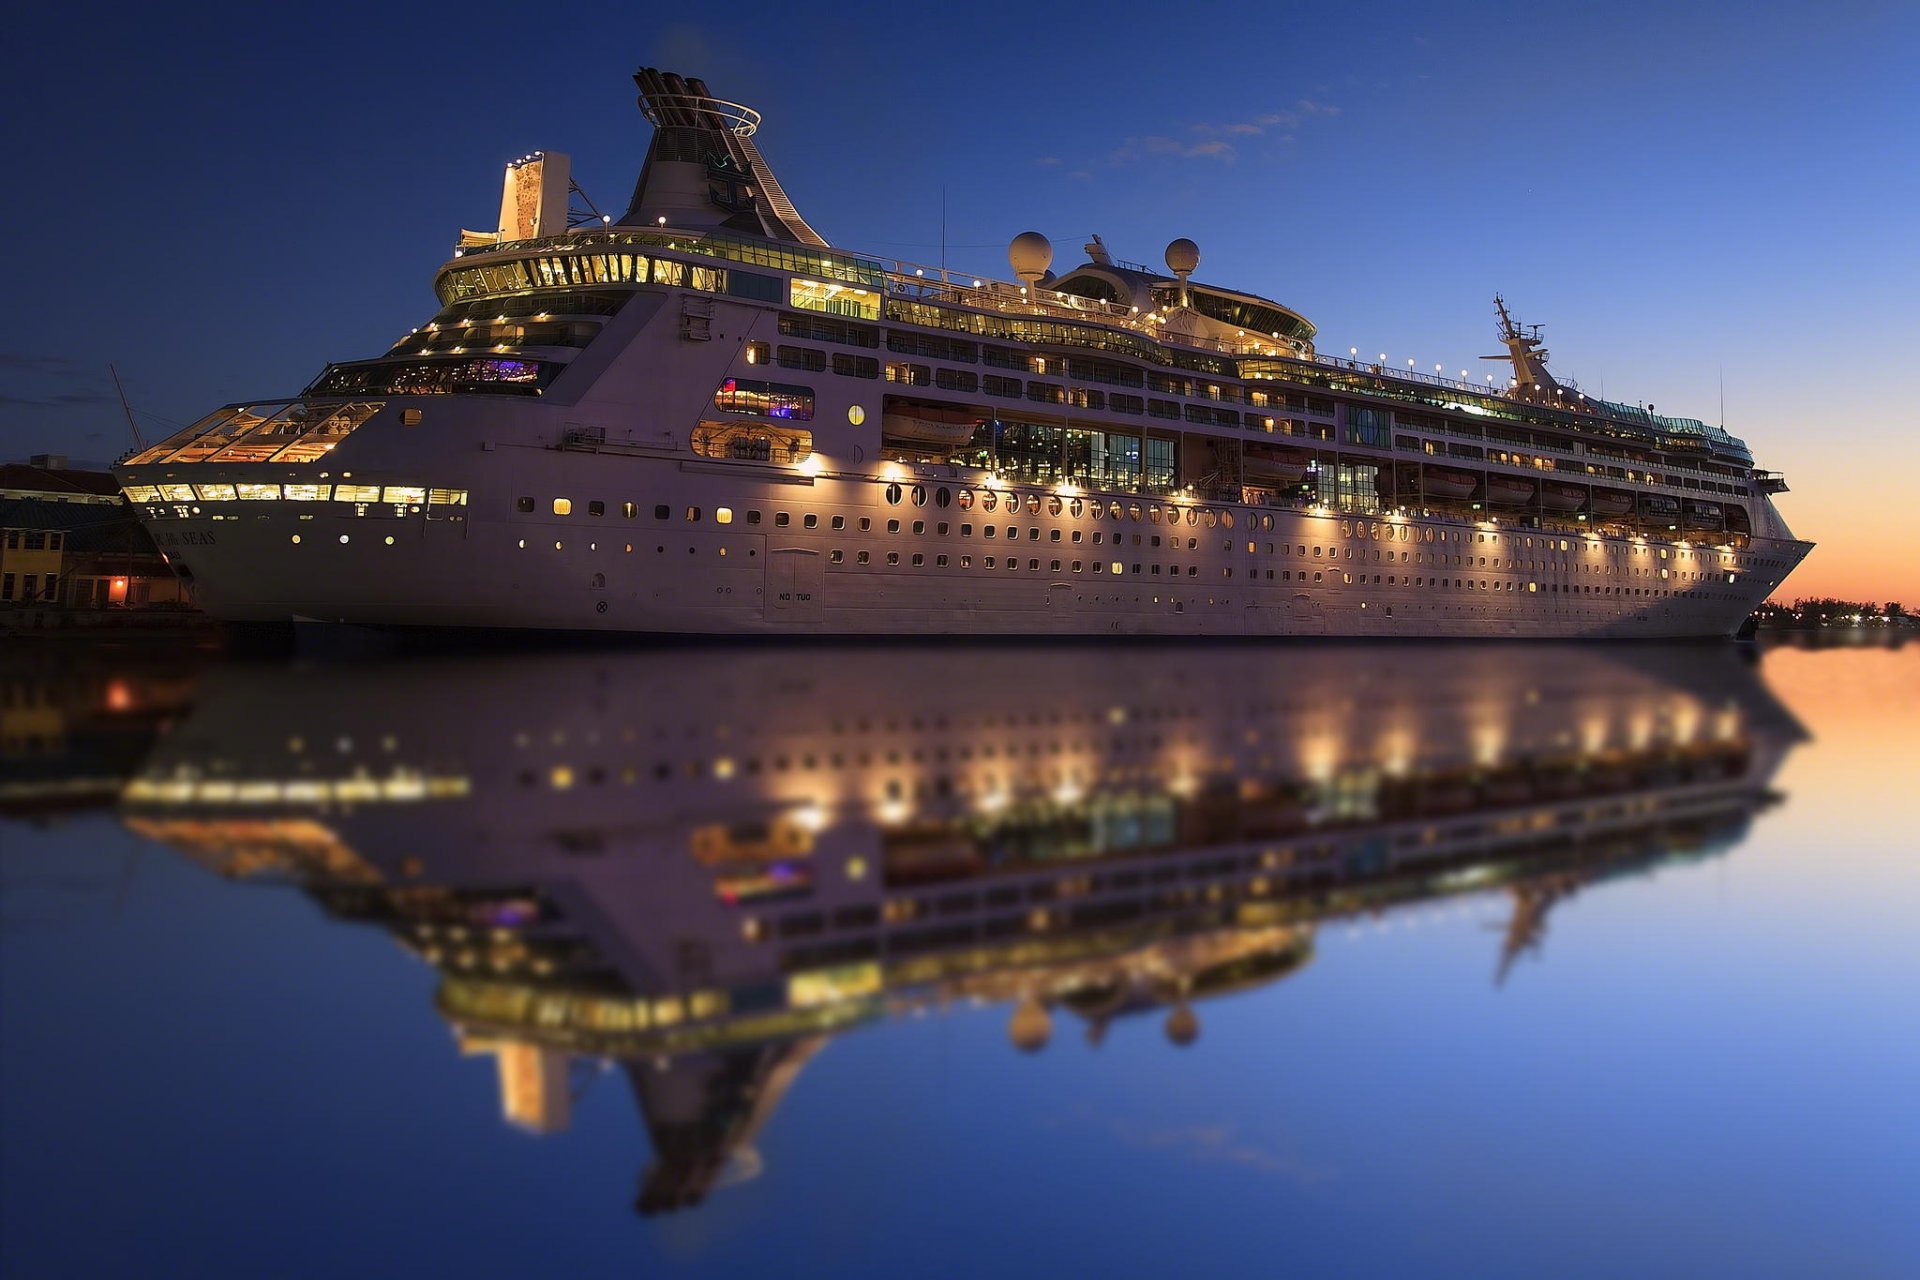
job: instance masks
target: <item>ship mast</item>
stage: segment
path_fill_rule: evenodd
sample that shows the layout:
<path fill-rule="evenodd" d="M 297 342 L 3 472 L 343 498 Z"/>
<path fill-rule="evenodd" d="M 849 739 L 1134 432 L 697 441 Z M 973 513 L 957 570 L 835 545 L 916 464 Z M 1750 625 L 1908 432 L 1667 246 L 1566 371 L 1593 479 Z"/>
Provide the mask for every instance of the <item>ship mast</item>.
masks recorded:
<path fill-rule="evenodd" d="M 1497 337 L 1507 348 L 1507 354 L 1481 357 L 1485 359 L 1506 361 L 1513 366 L 1516 383 L 1514 393 L 1518 398 L 1533 399 L 1552 398 L 1560 389 L 1560 385 L 1547 370 L 1549 352 L 1543 347 L 1542 325 L 1522 325 L 1512 318 L 1503 297 L 1496 293 L 1495 302 L 1498 319 Z"/>

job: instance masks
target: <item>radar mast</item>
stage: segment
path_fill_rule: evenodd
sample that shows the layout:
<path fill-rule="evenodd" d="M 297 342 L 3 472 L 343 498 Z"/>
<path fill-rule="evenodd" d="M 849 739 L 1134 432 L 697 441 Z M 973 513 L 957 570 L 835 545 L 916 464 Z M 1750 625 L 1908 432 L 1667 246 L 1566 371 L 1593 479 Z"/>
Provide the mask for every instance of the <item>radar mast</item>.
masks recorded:
<path fill-rule="evenodd" d="M 1495 302 L 1498 319 L 1497 337 L 1507 348 L 1507 354 L 1481 357 L 1485 359 L 1506 361 L 1514 367 L 1515 395 L 1527 399 L 1552 397 L 1562 387 L 1547 370 L 1547 362 L 1550 354 L 1543 344 L 1542 324 L 1522 325 L 1512 318 L 1503 297 L 1496 293 Z"/>

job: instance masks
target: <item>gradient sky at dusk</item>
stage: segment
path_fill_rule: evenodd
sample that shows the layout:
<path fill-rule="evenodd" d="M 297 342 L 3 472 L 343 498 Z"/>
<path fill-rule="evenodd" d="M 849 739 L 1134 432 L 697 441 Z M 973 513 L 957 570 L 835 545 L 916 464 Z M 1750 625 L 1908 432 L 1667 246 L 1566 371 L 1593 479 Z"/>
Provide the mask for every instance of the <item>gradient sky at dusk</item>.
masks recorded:
<path fill-rule="evenodd" d="M 16 17 L 1 57 L 13 125 L 4 241 L 13 301 L 0 325 L 0 459 L 45 450 L 108 460 L 128 444 L 106 366 L 116 362 L 150 435 L 226 401 L 291 394 L 329 360 L 374 354 L 435 309 L 428 283 L 460 226 L 492 226 L 502 164 L 534 148 L 570 152 L 578 180 L 603 210 L 623 209 L 648 138 L 628 76 L 641 63 L 693 73 L 767 113 L 759 143 L 806 217 L 837 245 L 937 262 L 944 185 L 951 266 L 1005 276 L 1004 243 L 1027 228 L 1053 237 L 1058 267 L 1096 230 L 1119 256 L 1153 263 L 1175 235 L 1202 246 L 1201 277 L 1280 299 L 1318 324 L 1321 345 L 1491 375 L 1492 293 L 1502 290 L 1524 320 L 1545 322 L 1556 371 L 1596 393 L 1714 422 L 1725 384 L 1725 424 L 1793 485 L 1779 505 L 1797 532 L 1822 544 L 1784 591 L 1920 600 L 1920 564 L 1904 536 L 1920 475 L 1920 321 L 1919 6 L 1865 2 L 1821 5 L 1269 5 L 1083 6 L 729 5 L 722 11 L 508 5 L 165 8 L 39 6 Z"/>

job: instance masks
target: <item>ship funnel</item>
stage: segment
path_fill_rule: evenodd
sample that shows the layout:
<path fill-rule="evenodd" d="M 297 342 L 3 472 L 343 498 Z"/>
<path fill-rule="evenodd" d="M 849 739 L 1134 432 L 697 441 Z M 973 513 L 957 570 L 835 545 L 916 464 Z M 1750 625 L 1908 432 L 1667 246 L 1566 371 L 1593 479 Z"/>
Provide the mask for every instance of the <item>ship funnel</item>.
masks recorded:
<path fill-rule="evenodd" d="M 656 129 L 629 207 L 618 222 L 630 226 L 662 225 L 689 231 L 725 230 L 824 247 L 828 244 L 804 221 L 752 141 L 762 117 L 752 108 L 713 96 L 703 80 L 643 67 L 635 75 L 640 111 Z"/>
<path fill-rule="evenodd" d="M 571 189 L 570 158 L 560 153 L 534 152 L 510 162 L 505 170 L 498 225 L 491 231 L 462 230 L 459 242 L 465 247 L 565 234 L 568 227 L 569 194 Z"/>

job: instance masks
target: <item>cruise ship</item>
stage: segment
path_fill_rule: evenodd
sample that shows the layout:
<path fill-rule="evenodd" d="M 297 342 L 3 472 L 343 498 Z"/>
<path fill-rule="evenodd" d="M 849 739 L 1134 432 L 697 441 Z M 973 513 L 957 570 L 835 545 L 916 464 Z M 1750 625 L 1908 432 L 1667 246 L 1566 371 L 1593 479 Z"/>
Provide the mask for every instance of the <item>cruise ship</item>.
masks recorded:
<path fill-rule="evenodd" d="M 204 608 L 234 622 L 704 634 L 1700 637 L 1732 634 L 1807 553 L 1770 500 L 1786 485 L 1724 429 L 1590 396 L 1550 373 L 1541 333 L 1496 305 L 1510 376 L 1499 387 L 1317 348 L 1315 326 L 1287 305 L 1197 279 L 1198 246 L 1175 238 L 1160 270 L 1116 258 L 1095 234 L 1080 264 L 1054 271 L 1054 246 L 1032 231 L 1011 241 L 1007 280 L 836 249 L 804 220 L 754 142 L 762 117 L 693 80 L 647 68 L 635 76 L 653 137 L 629 207 L 618 217 L 595 213 L 559 153 L 525 155 L 508 166 L 497 226 L 465 233 L 433 280 L 440 310 L 378 357 L 331 364 L 293 400 L 228 406 L 116 467 L 122 486 Z"/>
<path fill-rule="evenodd" d="M 1488 924 L 1487 982 L 1540 982 L 1549 915 L 1603 883 L 1727 852 L 1772 801 L 1775 773 L 1803 732 L 1732 646 L 1463 645 L 1437 665 L 1416 645 L 1326 643 L 1277 666 L 1261 648 L 1179 642 L 1142 649 L 1070 642 L 984 648 L 859 645 L 806 665 L 765 646 L 704 646 L 675 655 L 546 653 L 319 666 L 292 680 L 283 666 L 227 665 L 205 676 L 191 711 L 122 789 L 127 827 L 235 880 L 296 883 L 336 918 L 382 927 L 439 977 L 433 1004 L 460 1052 L 493 1058 L 506 1120 L 536 1133 L 568 1127 L 576 1094 L 608 1071 L 631 1087 L 653 1150 L 634 1200 L 643 1213 L 685 1209 L 760 1165 L 754 1144 L 813 1056 L 838 1036 L 940 1013 L 1003 1019 L 1012 1051 L 1040 1052 L 1069 1035 L 1158 1038 L 1193 1047 L 1222 1003 L 1320 963 L 1320 936 L 1464 909 Z"/>

